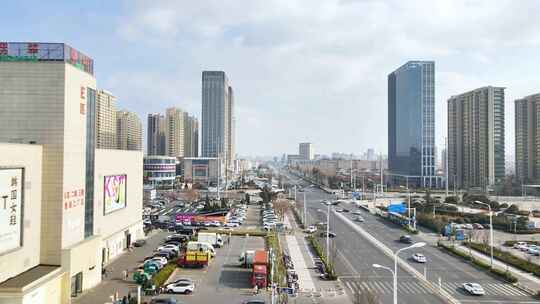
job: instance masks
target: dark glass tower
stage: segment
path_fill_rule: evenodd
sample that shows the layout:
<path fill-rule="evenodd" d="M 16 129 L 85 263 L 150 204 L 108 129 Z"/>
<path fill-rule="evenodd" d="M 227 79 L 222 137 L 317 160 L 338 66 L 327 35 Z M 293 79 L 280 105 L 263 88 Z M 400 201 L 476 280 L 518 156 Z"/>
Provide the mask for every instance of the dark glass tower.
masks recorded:
<path fill-rule="evenodd" d="M 388 76 L 388 165 L 391 176 L 406 179 L 409 184 L 425 187 L 436 187 L 438 183 L 435 174 L 435 145 L 434 141 L 435 135 L 434 111 L 435 103 L 434 73 L 435 65 L 434 61 L 409 61 Z"/>

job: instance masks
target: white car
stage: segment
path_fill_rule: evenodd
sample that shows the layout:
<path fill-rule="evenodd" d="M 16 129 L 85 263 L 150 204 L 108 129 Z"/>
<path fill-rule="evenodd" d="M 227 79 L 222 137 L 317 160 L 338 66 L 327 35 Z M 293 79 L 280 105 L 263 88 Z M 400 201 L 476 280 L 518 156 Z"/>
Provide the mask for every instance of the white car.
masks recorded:
<path fill-rule="evenodd" d="M 161 265 L 161 267 L 164 267 L 167 263 L 167 259 L 163 257 L 153 257 L 153 258 L 149 260 L 154 261 Z"/>
<path fill-rule="evenodd" d="M 360 216 L 356 216 L 352 219 L 355 221 L 360 222 L 364 222 L 364 218 L 363 218 Z"/>
<path fill-rule="evenodd" d="M 189 278 L 178 278 L 171 282 L 166 285 L 166 289 L 176 284 L 181 283 L 185 283 L 194 284 L 193 280 L 192 280 Z"/>
<path fill-rule="evenodd" d="M 516 249 L 521 249 L 521 247 L 525 246 L 526 248 L 527 244 L 526 242 L 520 242 L 522 241 L 514 243 L 513 248 Z"/>
<path fill-rule="evenodd" d="M 179 247 L 173 244 L 165 244 L 167 245 L 159 246 L 157 249 L 157 251 L 166 251 L 167 249 L 171 249 L 177 252 L 178 254 L 179 250 Z"/>
<path fill-rule="evenodd" d="M 532 245 L 528 247 L 527 252 L 527 253 L 531 254 L 536 255 L 540 254 L 540 246 Z"/>
<path fill-rule="evenodd" d="M 414 253 L 412 257 L 414 261 L 418 262 L 419 263 L 426 263 L 427 261 L 426 257 L 423 254 L 419 253 Z"/>
<path fill-rule="evenodd" d="M 310 226 L 305 230 L 307 234 L 308 233 L 315 233 L 317 231 L 317 227 L 316 227 L 312 225 Z"/>
<path fill-rule="evenodd" d="M 477 283 L 464 283 L 462 286 L 464 290 L 473 295 L 484 295 L 485 293 L 485 292 L 481 285 Z"/>
<path fill-rule="evenodd" d="M 239 223 L 235 222 L 229 222 L 225 224 L 225 227 L 235 228 L 240 226 Z"/>
<path fill-rule="evenodd" d="M 363 213 L 359 210 L 355 210 L 357 211 L 353 211 L 352 214 L 355 215 L 360 215 Z"/>
<path fill-rule="evenodd" d="M 193 292 L 195 287 L 193 283 L 192 282 L 184 281 L 180 281 L 180 282 L 173 284 L 167 286 L 166 291 L 169 293 L 181 293 L 188 294 Z"/>

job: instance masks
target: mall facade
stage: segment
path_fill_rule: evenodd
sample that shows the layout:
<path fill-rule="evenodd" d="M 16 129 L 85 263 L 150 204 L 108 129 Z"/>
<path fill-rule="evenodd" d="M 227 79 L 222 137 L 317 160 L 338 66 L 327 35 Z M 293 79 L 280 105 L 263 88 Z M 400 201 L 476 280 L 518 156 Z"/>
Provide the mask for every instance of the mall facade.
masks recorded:
<path fill-rule="evenodd" d="M 0 303 L 70 303 L 72 298 L 100 283 L 102 268 L 129 247 L 131 242 L 144 236 L 142 226 L 142 197 L 143 174 L 142 169 L 143 155 L 141 151 L 96 149 L 96 81 L 91 58 L 63 43 L 14 43 L 0 42 L 0 139 L 0 270 Z"/>

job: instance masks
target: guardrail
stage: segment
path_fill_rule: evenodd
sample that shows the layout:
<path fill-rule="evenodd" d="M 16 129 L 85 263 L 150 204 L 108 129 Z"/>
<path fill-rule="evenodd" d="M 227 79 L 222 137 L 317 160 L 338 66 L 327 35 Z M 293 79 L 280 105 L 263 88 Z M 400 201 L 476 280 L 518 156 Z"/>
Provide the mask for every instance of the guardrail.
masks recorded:
<path fill-rule="evenodd" d="M 397 258 L 398 265 L 418 279 L 424 286 L 433 292 L 446 302 L 452 304 L 458 304 L 462 302 L 460 302 L 447 292 L 433 284 L 433 283 L 427 280 L 424 276 L 411 266 L 400 258 Z M 394 252 L 388 247 L 374 237 L 362 228 L 354 223 L 343 215 L 334 211 L 335 215 L 342 218 L 348 225 L 358 232 L 374 245 L 380 249 L 384 254 L 393 259 L 394 257 Z"/>

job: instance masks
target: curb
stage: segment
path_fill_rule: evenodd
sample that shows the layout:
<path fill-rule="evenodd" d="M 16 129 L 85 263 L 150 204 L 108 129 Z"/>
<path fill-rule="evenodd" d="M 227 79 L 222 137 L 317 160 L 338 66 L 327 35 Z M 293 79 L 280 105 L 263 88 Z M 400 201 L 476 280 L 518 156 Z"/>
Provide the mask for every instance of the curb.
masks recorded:
<path fill-rule="evenodd" d="M 397 260 L 398 263 L 403 269 L 411 274 L 423 283 L 424 286 L 429 289 L 442 299 L 448 303 L 455 304 L 461 303 L 447 292 L 439 288 L 429 281 L 421 274 L 418 271 L 398 257 Z M 364 229 L 353 223 L 343 215 L 334 211 L 335 215 L 342 218 L 346 224 L 350 226 L 355 230 L 361 234 L 367 239 L 374 245 L 380 249 L 386 255 L 391 258 L 394 258 L 394 254 L 389 248 L 366 231 Z"/>

